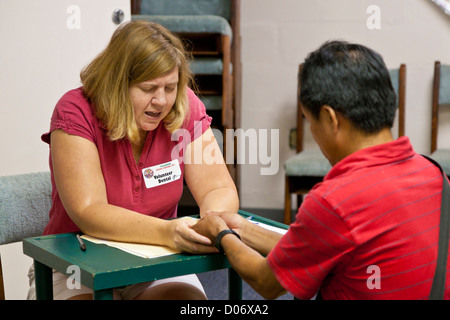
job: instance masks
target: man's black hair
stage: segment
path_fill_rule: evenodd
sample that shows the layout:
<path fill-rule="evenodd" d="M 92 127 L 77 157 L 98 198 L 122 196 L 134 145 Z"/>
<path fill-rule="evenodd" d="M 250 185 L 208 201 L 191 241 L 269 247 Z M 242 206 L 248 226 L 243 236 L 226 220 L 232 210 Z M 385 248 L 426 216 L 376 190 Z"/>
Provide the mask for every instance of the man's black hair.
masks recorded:
<path fill-rule="evenodd" d="M 397 106 L 397 97 L 392 85 L 388 70 L 381 56 L 374 51 L 364 46 L 340 41 L 331 41 L 324 44 L 317 50 L 309 54 L 304 63 L 300 76 L 300 100 L 302 104 L 314 117 L 318 118 L 321 106 L 328 105 L 348 119 L 358 128 L 367 133 L 375 133 L 384 128 L 392 128 Z"/>

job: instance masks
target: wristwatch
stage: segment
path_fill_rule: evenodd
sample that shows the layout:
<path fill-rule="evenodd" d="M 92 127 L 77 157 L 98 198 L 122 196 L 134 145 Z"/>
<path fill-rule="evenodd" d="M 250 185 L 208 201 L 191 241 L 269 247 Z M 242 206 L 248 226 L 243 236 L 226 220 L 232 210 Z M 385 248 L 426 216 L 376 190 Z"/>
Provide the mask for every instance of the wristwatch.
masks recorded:
<path fill-rule="evenodd" d="M 215 246 L 219 251 L 220 253 L 225 254 L 225 253 L 221 245 L 222 238 L 226 235 L 229 234 L 233 234 L 240 239 L 241 239 L 239 235 L 234 231 L 230 229 L 224 229 L 226 230 L 222 230 L 216 237 L 215 242 Z"/>

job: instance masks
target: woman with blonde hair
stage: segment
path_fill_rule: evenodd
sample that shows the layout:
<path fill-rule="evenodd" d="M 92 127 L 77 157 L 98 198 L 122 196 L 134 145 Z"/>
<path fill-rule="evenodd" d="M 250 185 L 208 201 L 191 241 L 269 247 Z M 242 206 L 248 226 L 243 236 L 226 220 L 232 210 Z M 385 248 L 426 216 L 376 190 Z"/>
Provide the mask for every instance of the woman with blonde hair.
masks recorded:
<path fill-rule="evenodd" d="M 212 252 L 209 239 L 193 231 L 188 219 L 173 219 L 177 214 L 177 205 L 182 195 L 184 179 L 199 207 L 202 217 L 207 211 L 222 212 L 236 212 L 239 205 L 236 189 L 224 163 L 212 163 L 201 160 L 191 161 L 197 150 L 219 150 L 210 127 L 211 119 L 206 113 L 204 106 L 189 87 L 192 78 L 187 55 L 180 40 L 160 25 L 144 21 L 132 21 L 121 25 L 114 33 L 108 45 L 81 73 L 82 87 L 69 91 L 58 101 L 51 119 L 50 130 L 41 137 L 50 147 L 50 167 L 53 188 L 50 220 L 43 234 L 81 232 L 100 238 L 118 241 L 163 245 L 186 252 L 197 253 Z M 114 297 L 122 299 L 205 299 L 205 293 L 195 274 L 179 277 L 139 284 L 115 290 Z M 82 285 L 80 289 L 68 289 L 66 285 L 67 276 L 54 272 L 54 299 L 92 299 L 92 291 Z M 29 297 L 34 298 L 34 286 L 30 287 Z M 30 270 L 31 284 L 35 274 Z"/>

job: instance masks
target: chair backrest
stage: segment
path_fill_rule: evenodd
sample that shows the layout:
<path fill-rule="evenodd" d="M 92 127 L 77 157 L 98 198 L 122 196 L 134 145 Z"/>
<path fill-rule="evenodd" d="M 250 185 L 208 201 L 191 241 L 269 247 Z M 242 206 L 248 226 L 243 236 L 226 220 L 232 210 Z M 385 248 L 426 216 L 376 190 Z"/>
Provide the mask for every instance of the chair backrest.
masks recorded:
<path fill-rule="evenodd" d="M 163 0 L 165 1 L 157 0 L 141 0 L 140 9 L 140 14 L 149 15 L 168 15 L 166 14 L 174 15 L 214 15 L 221 16 L 230 21 L 231 15 L 231 0 Z"/>
<path fill-rule="evenodd" d="M 406 90 L 406 65 L 402 63 L 398 69 L 390 69 L 389 72 L 394 89 L 397 95 L 398 113 L 397 112 L 398 126 L 398 136 L 404 136 L 405 132 L 405 112 Z M 303 64 L 300 64 L 298 69 L 297 102 L 297 126 L 296 149 L 297 153 L 303 151 L 304 125 L 304 117 L 302 111 L 300 99 L 300 74 Z"/>
<path fill-rule="evenodd" d="M 432 117 L 431 140 L 431 153 L 433 153 L 437 148 L 438 127 L 439 121 L 439 107 L 445 105 L 450 107 L 450 65 L 441 65 L 440 61 L 435 61 L 434 72 L 433 84 L 432 105 Z"/>
<path fill-rule="evenodd" d="M 51 205 L 51 191 L 52 189 L 50 176 L 50 172 L 39 172 L 32 173 L 0 177 L 0 244 L 6 244 L 20 241 L 28 237 L 41 235 L 43 230 L 47 223 L 49 218 L 49 212 Z"/>
<path fill-rule="evenodd" d="M 398 125 L 398 136 L 400 137 L 405 135 L 405 112 L 406 90 L 406 65 L 402 63 L 398 69 L 390 69 L 389 72 L 391 79 L 392 84 L 397 96 L 397 103 L 398 109 L 397 113 Z"/>
<path fill-rule="evenodd" d="M 51 183 L 50 172 L 38 172 L 25 174 L 5 176 L 0 176 L 0 245 L 22 241 L 24 238 L 41 235 L 43 230 L 49 219 L 49 212 L 51 205 L 51 193 L 52 187 Z M 4 300 L 5 298 L 1 261 L 0 256 L 0 300 Z"/>

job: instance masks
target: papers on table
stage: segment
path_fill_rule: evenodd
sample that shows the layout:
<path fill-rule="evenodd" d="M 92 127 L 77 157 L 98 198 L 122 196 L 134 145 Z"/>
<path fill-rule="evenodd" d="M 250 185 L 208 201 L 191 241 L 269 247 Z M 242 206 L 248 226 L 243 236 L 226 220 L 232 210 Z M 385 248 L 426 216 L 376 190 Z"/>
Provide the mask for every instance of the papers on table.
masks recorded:
<path fill-rule="evenodd" d="M 97 244 L 104 244 L 124 251 L 131 254 L 145 258 L 154 258 L 174 254 L 182 252 L 165 246 L 144 244 L 130 243 L 99 239 L 91 236 L 85 235 L 80 236 L 86 240 L 90 241 Z M 181 219 L 186 219 L 192 223 L 190 224 L 194 224 L 198 219 L 191 217 L 182 217 Z"/>
<path fill-rule="evenodd" d="M 178 253 L 182 252 L 177 250 L 164 246 L 144 244 L 130 243 L 107 240 L 97 238 L 87 235 L 82 235 L 81 238 L 88 241 L 98 244 L 104 244 L 124 251 L 131 254 L 145 258 L 154 258 Z M 287 230 L 249 219 L 249 221 L 261 227 L 281 234 L 286 234 Z M 182 219 L 188 219 L 194 222 L 198 219 L 190 217 L 183 217 Z"/>
<path fill-rule="evenodd" d="M 279 233 L 284 235 L 284 234 L 289 230 L 276 227 L 266 224 L 253 220 L 249 219 L 249 221 L 261 227 L 271 231 Z"/>
<path fill-rule="evenodd" d="M 103 244 L 122 250 L 131 254 L 145 258 L 154 258 L 173 254 L 181 252 L 176 250 L 164 246 L 141 244 L 120 242 L 108 240 L 99 239 L 88 235 L 82 235 L 82 239 L 90 241 L 97 244 Z"/>

